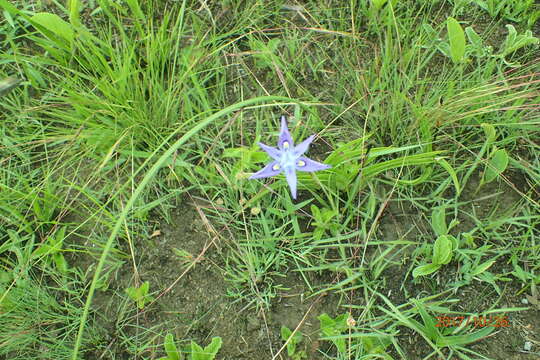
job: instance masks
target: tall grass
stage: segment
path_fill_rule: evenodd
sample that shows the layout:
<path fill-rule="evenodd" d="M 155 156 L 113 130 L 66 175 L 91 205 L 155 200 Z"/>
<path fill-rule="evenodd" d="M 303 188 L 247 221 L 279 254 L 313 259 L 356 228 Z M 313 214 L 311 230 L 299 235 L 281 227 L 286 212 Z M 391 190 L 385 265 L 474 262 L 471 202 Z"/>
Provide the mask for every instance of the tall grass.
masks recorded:
<path fill-rule="evenodd" d="M 32 357 L 36 349 L 49 349 L 52 358 L 79 358 L 101 339 L 91 316 L 95 292 L 113 282 L 111 275 L 124 259 L 135 257 L 134 238 L 148 234 L 153 208 L 165 213 L 183 193 L 206 203 L 200 210 L 212 223 L 225 250 L 219 260 L 230 287 L 229 294 L 247 311 L 269 312 L 286 289 L 283 279 L 294 272 L 304 281 L 306 298 L 317 299 L 325 294 L 340 296 L 343 309 L 356 316 L 357 327 L 321 341 L 348 340 L 347 352 L 325 354 L 330 358 L 407 356 L 401 329 L 418 334 L 433 356 L 477 356 L 470 344 L 489 335 L 487 331 L 440 332 L 429 321 L 435 314 L 451 310 L 455 301 L 448 296 L 464 286 L 486 283 L 501 300 L 505 295 L 501 284 L 510 278 L 519 286 L 518 294 L 533 293 L 538 285 L 538 158 L 537 129 L 540 85 L 536 60 L 524 48 L 502 57 L 470 56 L 468 62 L 456 64 L 442 53 L 439 45 L 447 39 L 445 19 L 450 15 L 475 24 L 479 13 L 463 17 L 457 2 L 384 1 L 336 3 L 306 2 L 303 6 L 231 1 L 220 4 L 180 2 L 173 6 L 157 1 L 96 1 L 94 5 L 73 0 L 50 7 L 0 1 L 6 15 L 0 22 L 4 52 L 0 57 L 0 77 L 18 78 L 2 97 L 0 136 L 0 322 L 0 343 L 4 356 Z M 329 172 L 299 175 L 299 201 L 291 201 L 283 177 L 256 182 L 246 178 L 267 160 L 256 144 L 274 142 L 279 114 L 286 113 L 295 140 L 317 133 L 310 155 L 333 166 Z M 412 279 L 412 271 L 431 256 L 434 239 L 432 208 L 445 209 L 449 231 L 455 239 L 454 260 L 430 277 Z M 508 168 L 490 184 L 478 183 L 499 148 L 509 153 Z M 401 302 L 385 290 L 391 282 L 393 291 L 416 296 L 415 286 L 432 294 Z M 88 254 L 95 263 L 86 274 L 73 262 Z M 453 278 L 441 286 L 442 270 L 451 272 Z M 63 338 L 57 341 L 42 335 L 51 330 Z M 490 21 L 488 31 L 504 28 L 503 24 Z M 492 311 L 517 311 L 501 308 L 495 299 Z M 143 343 L 150 330 L 132 341 Z M 395 268 L 403 276 L 395 286 Z M 514 195 L 498 195 L 511 188 Z M 504 196 L 516 201 L 509 206 Z"/>

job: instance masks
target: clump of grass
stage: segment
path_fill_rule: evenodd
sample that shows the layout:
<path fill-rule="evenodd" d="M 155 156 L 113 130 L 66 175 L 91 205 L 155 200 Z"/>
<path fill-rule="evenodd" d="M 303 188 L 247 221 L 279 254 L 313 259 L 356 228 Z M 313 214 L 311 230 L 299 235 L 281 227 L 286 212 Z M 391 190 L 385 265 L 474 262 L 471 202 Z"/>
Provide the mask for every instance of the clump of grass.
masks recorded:
<path fill-rule="evenodd" d="M 8 274 L 2 270 L 0 284 L 0 325 L 2 329 L 0 333 L 0 355 L 10 359 L 33 359 L 38 354 L 45 358 L 67 359 L 70 355 L 75 341 L 76 330 L 79 325 L 81 310 L 80 306 L 81 302 L 79 290 L 71 290 L 66 286 L 60 290 L 56 287 L 50 287 L 33 279 L 34 277 L 20 277 L 11 281 L 7 281 Z M 85 338 L 83 343 L 88 344 L 95 343 L 101 339 L 100 331 L 92 327 Z M 69 286 L 80 287 L 82 284 L 73 281 Z"/>

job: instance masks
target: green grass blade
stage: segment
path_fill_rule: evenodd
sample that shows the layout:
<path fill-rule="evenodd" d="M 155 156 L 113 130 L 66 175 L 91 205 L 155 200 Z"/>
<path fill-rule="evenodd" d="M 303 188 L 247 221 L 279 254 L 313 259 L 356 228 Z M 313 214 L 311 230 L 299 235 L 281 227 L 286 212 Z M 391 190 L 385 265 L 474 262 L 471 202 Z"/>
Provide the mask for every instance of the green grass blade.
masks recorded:
<path fill-rule="evenodd" d="M 296 102 L 292 99 L 279 96 L 263 96 L 241 101 L 217 112 L 200 122 L 188 131 L 169 148 L 152 166 L 141 181 L 126 205 L 115 224 L 114 228 L 105 245 L 96 268 L 88 293 L 83 312 L 76 340 L 72 354 L 72 360 L 77 360 L 79 351 L 84 333 L 85 327 L 94 293 L 96 289 L 101 271 L 102 271 L 107 257 L 112 248 L 113 243 L 129 213 L 136 201 L 143 191 L 166 161 L 170 157 L 185 143 L 197 133 L 210 124 L 221 117 L 250 105 L 265 102 L 269 103 L 275 101 L 285 101 Z"/>

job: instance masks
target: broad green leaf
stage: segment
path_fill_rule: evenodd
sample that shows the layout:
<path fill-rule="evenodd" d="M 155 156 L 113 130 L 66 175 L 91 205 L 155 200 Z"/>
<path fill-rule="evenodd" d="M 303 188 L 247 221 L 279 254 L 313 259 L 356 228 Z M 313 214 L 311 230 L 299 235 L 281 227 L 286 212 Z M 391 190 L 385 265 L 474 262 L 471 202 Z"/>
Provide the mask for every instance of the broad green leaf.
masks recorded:
<path fill-rule="evenodd" d="M 267 153 L 263 152 L 256 151 L 249 154 L 249 157 L 250 155 L 249 161 L 256 163 L 267 161 L 269 157 Z"/>
<path fill-rule="evenodd" d="M 217 353 L 220 349 L 222 345 L 222 341 L 221 337 L 213 337 L 211 343 L 207 346 L 204 349 L 206 353 L 211 355 L 211 357 L 208 357 L 209 360 L 214 359 Z"/>
<path fill-rule="evenodd" d="M 12 15 L 20 15 L 28 19 L 28 18 L 25 14 L 12 4 L 11 3 L 10 1 L 4 0 L 0 0 L 0 7 L 4 8 L 6 11 Z"/>
<path fill-rule="evenodd" d="M 318 317 L 318 318 L 320 322 L 320 327 L 323 332 L 327 331 L 326 330 L 326 329 L 330 329 L 334 326 L 335 322 L 334 321 L 328 314 L 324 313 Z"/>
<path fill-rule="evenodd" d="M 65 234 L 66 227 L 62 227 L 56 234 L 50 235 L 47 239 L 47 241 L 34 251 L 32 255 L 34 257 L 39 257 L 45 255 L 55 254 L 62 250 L 62 246 Z"/>
<path fill-rule="evenodd" d="M 430 339 L 434 340 L 438 339 L 441 335 L 432 316 L 428 314 L 425 308 L 425 304 L 424 304 L 417 300 L 414 300 L 414 303 L 420 315 L 425 326 L 423 327 L 425 332 L 427 333 Z"/>
<path fill-rule="evenodd" d="M 56 234 L 55 232 L 56 243 L 61 245 L 66 237 L 65 233 L 66 233 L 67 228 L 68 227 L 64 226 L 60 228 L 60 229 Z"/>
<path fill-rule="evenodd" d="M 126 288 L 126 292 L 130 298 L 136 302 L 139 309 L 144 309 L 146 303 L 150 301 L 152 301 L 153 298 L 149 295 L 148 294 L 149 287 L 149 283 L 150 282 L 146 281 L 138 288 L 132 287 Z"/>
<path fill-rule="evenodd" d="M 436 45 L 437 49 L 443 54 L 448 57 L 451 57 L 450 44 L 447 42 L 441 42 L 437 44 Z"/>
<path fill-rule="evenodd" d="M 475 244 L 473 235 L 470 233 L 462 233 L 461 236 L 467 246 L 474 248 L 476 248 L 476 244 Z"/>
<path fill-rule="evenodd" d="M 53 254 L 57 251 L 57 248 L 55 252 L 55 250 L 50 244 L 46 243 L 45 243 L 40 246 L 32 253 L 32 257 L 35 258 L 40 257 L 46 255 Z"/>
<path fill-rule="evenodd" d="M 492 266 L 495 262 L 495 260 L 489 260 L 491 261 L 487 261 L 479 265 L 471 272 L 470 276 L 473 277 L 478 275 L 482 273 Z"/>
<path fill-rule="evenodd" d="M 432 213 L 431 222 L 432 227 L 435 232 L 437 236 L 446 235 L 448 232 L 448 230 L 446 222 L 446 217 L 445 208 L 441 207 L 437 208 L 435 208 Z"/>
<path fill-rule="evenodd" d="M 240 157 L 244 156 L 248 151 L 249 153 L 249 149 L 244 147 L 240 147 L 236 148 L 228 148 L 224 149 L 221 156 L 225 158 L 233 158 Z"/>
<path fill-rule="evenodd" d="M 450 239 L 447 235 L 441 235 L 436 239 L 433 249 L 433 257 L 432 262 L 435 264 L 442 265 L 447 264 L 451 261 L 452 257 L 453 247 L 452 241 Z"/>
<path fill-rule="evenodd" d="M 388 0 L 371 0 L 371 2 L 375 8 L 375 9 L 380 10 L 384 5 L 387 1 Z"/>
<path fill-rule="evenodd" d="M 81 4 L 80 0 L 68 0 L 68 4 L 69 14 L 70 23 L 74 26 L 77 27 L 81 26 L 80 18 L 80 14 Z"/>
<path fill-rule="evenodd" d="M 446 336 L 439 338 L 436 342 L 437 346 L 441 347 L 452 346 L 462 346 L 470 343 L 475 342 L 485 337 L 495 330 L 495 327 L 489 326 L 477 332 L 461 335 L 450 336 Z"/>
<path fill-rule="evenodd" d="M 486 141 L 487 143 L 491 143 L 496 140 L 496 131 L 493 125 L 492 125 L 488 123 L 483 123 L 479 126 L 481 126 L 486 136 Z"/>
<path fill-rule="evenodd" d="M 62 273 L 66 275 L 69 269 L 67 262 L 64 257 L 62 253 L 57 253 L 53 255 L 53 261 L 55 262 L 56 268 Z"/>
<path fill-rule="evenodd" d="M 450 52 L 453 63 L 461 63 L 464 59 L 466 42 L 465 35 L 461 26 L 455 18 L 449 17 L 447 20 L 447 28 L 450 46 Z"/>
<path fill-rule="evenodd" d="M 68 23 L 61 19 L 58 15 L 50 13 L 44 12 L 40 12 L 42 13 L 37 13 L 31 17 L 31 21 L 45 29 L 47 31 L 41 31 L 45 36 L 50 37 L 51 34 L 58 39 L 63 39 L 66 45 L 70 43 L 74 38 L 74 34 L 73 27 Z"/>
<path fill-rule="evenodd" d="M 503 45 L 503 50 L 501 55 L 504 57 L 517 50 L 523 47 L 534 44 L 538 44 L 539 38 L 533 36 L 532 30 L 528 30 L 523 34 L 518 35 L 513 25 L 508 24 L 506 26 L 509 32 L 505 41 Z"/>
<path fill-rule="evenodd" d="M 323 222 L 326 223 L 330 222 L 334 217 L 338 216 L 337 210 L 327 209 L 329 208 L 323 208 L 322 210 L 322 214 L 321 214 Z"/>
<path fill-rule="evenodd" d="M 453 251 L 457 250 L 459 247 L 459 240 L 452 235 L 446 235 L 447 237 L 450 241 L 451 242 Z M 452 222 L 454 222 L 453 220 Z"/>
<path fill-rule="evenodd" d="M 191 343 L 191 360 L 213 360 L 218 352 L 222 345 L 222 341 L 221 337 L 214 337 L 209 345 L 204 348 L 204 349 L 193 341 Z"/>
<path fill-rule="evenodd" d="M 423 265 L 416 267 L 413 271 L 413 277 L 415 278 L 419 276 L 423 276 L 428 275 L 438 270 L 441 266 L 442 265 L 430 263 L 432 264 L 429 264 Z"/>
<path fill-rule="evenodd" d="M 146 295 L 148 293 L 149 287 L 149 281 L 145 281 L 142 285 L 141 284 L 140 291 L 142 295 Z"/>
<path fill-rule="evenodd" d="M 206 359 L 203 348 L 194 341 L 192 339 L 191 344 L 191 356 L 192 360 L 206 360 Z"/>
<path fill-rule="evenodd" d="M 328 335 L 340 334 L 343 331 L 347 329 L 347 322 L 348 314 L 344 314 L 340 315 L 333 319 L 325 313 L 322 313 L 318 318 L 320 321 L 320 326 L 322 331 L 328 331 Z"/>
<path fill-rule="evenodd" d="M 507 167 L 509 161 L 509 157 L 504 149 L 498 149 L 488 161 L 484 176 L 484 180 L 486 184 L 492 181 L 503 172 L 504 172 Z"/>
<path fill-rule="evenodd" d="M 434 39 L 438 37 L 438 32 L 428 23 L 423 23 L 422 26 L 422 28 L 426 34 L 426 38 L 430 39 Z"/>
<path fill-rule="evenodd" d="M 473 46 L 475 49 L 481 49 L 483 46 L 483 41 L 482 39 L 475 31 L 471 26 L 467 26 L 469 27 L 465 28 L 465 32 L 469 41 Z"/>
<path fill-rule="evenodd" d="M 320 322 L 320 329 L 324 336 L 329 337 L 342 335 L 340 334 L 347 329 L 347 325 L 346 321 L 349 314 L 344 314 L 340 315 L 333 319 L 325 313 L 322 313 L 318 318 Z M 334 344 L 339 352 L 344 353 L 346 350 L 346 343 L 344 338 L 338 338 L 334 339 L 330 339 Z"/>
<path fill-rule="evenodd" d="M 316 205 L 311 205 L 310 207 L 312 215 L 316 221 L 321 221 L 321 213 L 319 209 Z"/>
<path fill-rule="evenodd" d="M 287 341 L 291 336 L 293 333 L 293 331 L 288 328 L 289 327 L 283 326 L 281 328 L 281 334 L 282 340 Z M 290 340 L 293 341 L 296 343 L 297 343 L 302 340 L 302 335 L 300 332 L 296 332 L 293 339 Z"/>
<path fill-rule="evenodd" d="M 170 360 L 180 360 L 182 356 L 178 352 L 177 348 L 174 342 L 174 339 L 172 334 L 168 333 L 165 337 L 164 343 L 164 347 L 167 355 L 168 355 L 167 359 Z"/>
<path fill-rule="evenodd" d="M 287 350 L 288 356 L 292 358 L 293 356 L 296 352 L 296 345 L 302 341 L 302 335 L 300 332 L 296 332 L 292 338 L 291 337 L 293 333 L 288 327 L 282 325 L 281 330 L 281 336 L 283 341 L 289 341 L 287 344 Z"/>
<path fill-rule="evenodd" d="M 125 290 L 127 294 L 132 300 L 136 301 L 138 297 L 138 293 L 137 288 L 133 287 L 130 287 Z"/>
<path fill-rule="evenodd" d="M 287 341 L 290 336 L 291 336 L 292 332 L 288 327 L 284 326 L 282 326 L 280 330 L 282 340 Z"/>

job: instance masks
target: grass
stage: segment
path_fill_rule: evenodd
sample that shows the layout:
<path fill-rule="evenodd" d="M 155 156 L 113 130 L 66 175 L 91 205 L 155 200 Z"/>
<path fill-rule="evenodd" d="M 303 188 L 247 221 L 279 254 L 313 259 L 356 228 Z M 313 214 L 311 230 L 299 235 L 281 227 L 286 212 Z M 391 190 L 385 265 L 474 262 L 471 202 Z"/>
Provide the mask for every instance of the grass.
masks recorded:
<path fill-rule="evenodd" d="M 458 1 L 373 1 L 282 3 L 228 1 L 220 4 L 182 1 L 172 5 L 157 1 L 30 3 L 0 1 L 5 16 L 0 21 L 1 138 L 0 159 L 0 359 L 84 359 L 157 358 L 166 354 L 164 345 L 194 360 L 192 340 L 203 349 L 216 336 L 224 339 L 216 358 L 327 359 L 396 359 L 536 357 L 539 348 L 525 349 L 523 343 L 540 341 L 532 330 L 538 323 L 540 247 L 538 243 L 539 205 L 538 109 L 540 103 L 535 12 L 509 19 L 516 3 L 496 13 Z M 292 199 L 283 176 L 255 181 L 246 179 L 268 160 L 256 142 L 272 143 L 277 137 L 279 114 L 286 114 L 295 141 L 317 133 L 309 157 L 333 165 L 329 171 L 299 174 L 299 199 Z M 510 327 L 437 326 L 440 316 L 463 317 L 472 321 L 495 314 L 508 317 Z M 466 35 L 462 49 L 447 35 L 447 17 L 456 18 Z M 141 289 L 144 283 L 144 301 L 130 298 L 125 289 Z M 508 37 L 508 23 L 514 24 L 518 37 Z M 474 43 L 467 25 L 482 39 Z"/>

